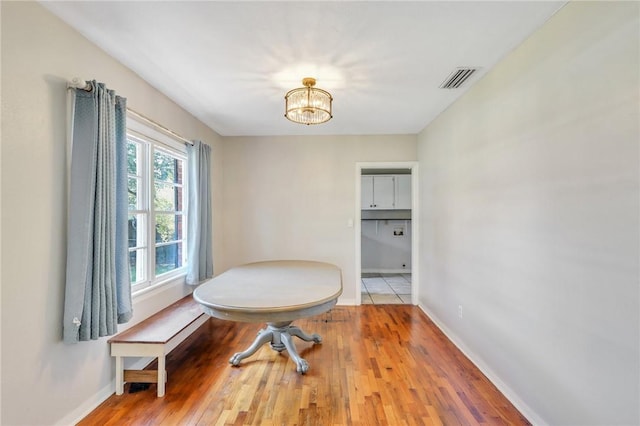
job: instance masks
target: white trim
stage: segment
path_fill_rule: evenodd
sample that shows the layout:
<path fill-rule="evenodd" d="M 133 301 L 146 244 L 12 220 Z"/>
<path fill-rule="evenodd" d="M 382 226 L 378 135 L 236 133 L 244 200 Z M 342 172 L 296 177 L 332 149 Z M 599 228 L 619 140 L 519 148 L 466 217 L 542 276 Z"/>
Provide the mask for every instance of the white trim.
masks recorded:
<path fill-rule="evenodd" d="M 159 143 L 184 155 L 186 154 L 186 147 L 185 143 L 177 140 L 173 137 L 159 131 L 155 129 L 148 124 L 141 121 L 135 116 L 127 113 L 127 130 L 139 135 L 139 137 L 152 139 L 154 141 Z"/>
<path fill-rule="evenodd" d="M 129 247 L 129 252 L 137 251 L 145 257 L 145 272 L 144 280 L 132 284 L 132 292 L 134 296 L 148 289 L 160 286 L 174 278 L 186 275 L 187 266 L 186 257 L 187 253 L 186 247 L 188 204 L 188 188 L 187 179 L 189 166 L 185 144 L 176 140 L 174 136 L 165 134 L 152 127 L 146 121 L 137 121 L 135 115 L 132 120 L 127 121 L 127 137 L 140 146 L 142 151 L 140 157 L 145 157 L 138 166 L 135 177 L 140 178 L 145 185 L 138 202 L 146 206 L 149 210 L 129 210 L 128 214 L 142 214 L 145 219 L 146 230 L 143 246 Z M 184 198 L 182 210 L 168 211 L 157 211 L 153 205 L 154 183 L 152 166 L 156 152 L 175 158 L 182 162 L 183 168 L 183 182 L 179 184 L 170 183 L 176 187 L 181 187 Z M 155 240 L 156 219 L 159 214 L 169 214 L 179 216 L 183 224 L 183 239 L 158 244 Z M 156 272 L 156 252 L 158 248 L 176 244 L 183 244 L 182 266 L 159 275 Z"/>
<path fill-rule="evenodd" d="M 344 298 L 340 297 L 338 300 L 336 305 L 341 306 L 356 306 L 360 304 L 360 302 L 357 302 L 356 299 L 350 298 Z"/>
<path fill-rule="evenodd" d="M 145 124 L 160 132 L 189 145 L 193 145 L 192 141 L 186 138 L 171 130 L 157 122 L 134 110 L 127 107 L 127 117 L 132 118 L 137 121 Z"/>
<path fill-rule="evenodd" d="M 114 394 L 116 382 L 115 378 L 109 382 L 109 384 L 100 389 L 100 391 L 94 394 L 89 398 L 84 401 L 81 405 L 61 419 L 56 422 L 53 426 L 61 426 L 76 425 L 81 421 L 101 404 Z M 155 358 L 146 357 L 139 359 L 128 367 L 129 369 L 142 370 L 155 361 Z"/>
<path fill-rule="evenodd" d="M 132 293 L 132 298 L 134 302 L 145 300 L 152 297 L 173 287 L 186 285 L 186 272 L 183 271 L 180 275 L 168 277 L 166 279 L 160 280 L 156 282 L 151 286 L 144 287 Z"/>
<path fill-rule="evenodd" d="M 388 274 L 411 274 L 411 269 L 367 269 L 365 270 L 361 270 L 361 273 L 369 273 Z"/>
<path fill-rule="evenodd" d="M 412 180 L 411 184 L 412 196 L 412 248 L 411 261 L 412 265 L 411 272 L 412 273 L 411 280 L 412 284 L 411 289 L 411 297 L 413 306 L 419 304 L 419 286 L 420 282 L 419 277 L 419 266 L 420 262 L 419 251 L 420 220 L 419 197 L 419 166 L 418 162 L 414 162 L 411 172 Z"/>
<path fill-rule="evenodd" d="M 361 305 L 361 298 L 362 284 L 361 277 L 362 273 L 361 266 L 361 182 L 362 169 L 410 169 L 412 178 L 412 227 L 411 237 L 412 239 L 411 257 L 412 256 L 410 272 L 412 276 L 411 285 L 411 296 L 413 305 L 418 305 L 419 281 L 419 216 L 418 165 L 418 161 L 407 161 L 403 162 L 356 162 L 355 169 L 355 176 L 356 198 L 354 219 L 355 235 L 355 275 L 356 281 L 355 285 L 356 291 L 355 297 L 356 305 Z M 406 273 L 410 271 L 403 271 Z"/>
<path fill-rule="evenodd" d="M 362 280 L 361 273 L 361 203 L 362 199 L 361 178 L 362 164 L 356 161 L 355 170 L 355 183 L 356 187 L 355 192 L 356 196 L 355 197 L 356 202 L 355 205 L 354 224 L 355 230 L 355 269 L 354 267 L 356 283 L 355 284 L 355 305 L 361 305 Z"/>
<path fill-rule="evenodd" d="M 110 381 L 109 384 L 100 389 L 100 391 L 94 394 L 89 398 L 88 398 L 79 406 L 61 419 L 54 423 L 55 426 L 61 426 L 76 425 L 90 413 L 94 410 L 114 393 L 113 390 L 115 385 L 115 381 Z"/>
<path fill-rule="evenodd" d="M 510 402 L 514 405 L 527 420 L 533 424 L 539 426 L 546 426 L 549 424 L 514 392 L 481 358 L 465 345 L 463 341 L 451 330 L 432 312 L 421 303 L 417 305 L 425 314 L 456 347 L 474 364 L 505 397 Z"/>

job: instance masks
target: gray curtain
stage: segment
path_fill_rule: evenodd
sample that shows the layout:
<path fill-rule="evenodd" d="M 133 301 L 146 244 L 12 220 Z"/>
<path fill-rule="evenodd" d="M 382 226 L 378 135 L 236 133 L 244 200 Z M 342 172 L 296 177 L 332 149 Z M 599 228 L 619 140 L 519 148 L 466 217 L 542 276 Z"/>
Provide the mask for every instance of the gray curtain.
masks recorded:
<path fill-rule="evenodd" d="M 186 280 L 187 284 L 194 285 L 213 276 L 212 233 L 210 175 L 210 146 L 195 140 L 193 146 L 187 144 L 188 164 L 188 185 L 189 197 L 188 210 L 187 275 Z"/>
<path fill-rule="evenodd" d="M 132 317 L 132 305 L 128 258 L 127 233 L 127 199 L 126 100 L 96 81 L 91 81 L 92 91 L 76 89 L 72 131 L 72 145 L 67 232 L 67 269 L 63 326 L 64 342 L 73 343 L 115 334 L 117 330 L 117 323 L 125 323 Z"/>

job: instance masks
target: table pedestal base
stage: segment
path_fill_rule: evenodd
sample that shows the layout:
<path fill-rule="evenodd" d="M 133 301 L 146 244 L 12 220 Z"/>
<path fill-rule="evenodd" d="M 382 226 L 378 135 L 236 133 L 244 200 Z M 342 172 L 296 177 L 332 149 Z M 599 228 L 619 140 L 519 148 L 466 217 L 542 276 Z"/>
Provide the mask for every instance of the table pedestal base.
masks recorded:
<path fill-rule="evenodd" d="M 309 365 L 304 359 L 300 357 L 291 337 L 295 336 L 305 341 L 317 343 L 321 343 L 322 339 L 318 334 L 309 335 L 302 331 L 299 327 L 290 325 L 291 321 L 287 322 L 267 323 L 267 327 L 259 331 L 257 337 L 250 347 L 244 351 L 234 354 L 229 361 L 232 365 L 237 366 L 243 359 L 252 355 L 263 345 L 268 342 L 273 350 L 280 352 L 286 349 L 290 356 L 296 364 L 298 373 L 304 374 L 308 371 Z"/>

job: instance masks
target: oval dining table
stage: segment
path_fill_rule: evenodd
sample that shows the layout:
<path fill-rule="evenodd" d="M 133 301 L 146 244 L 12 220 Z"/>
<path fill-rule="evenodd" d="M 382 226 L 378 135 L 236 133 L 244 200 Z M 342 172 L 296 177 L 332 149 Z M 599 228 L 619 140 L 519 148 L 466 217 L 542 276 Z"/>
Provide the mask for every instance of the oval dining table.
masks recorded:
<path fill-rule="evenodd" d="M 286 350 L 297 366 L 297 373 L 305 374 L 309 368 L 307 361 L 300 357 L 293 342 L 293 336 L 308 342 L 321 343 L 322 339 L 318 334 L 307 334 L 298 327 L 291 324 L 294 320 L 327 312 L 335 305 L 342 292 L 342 284 L 341 271 L 337 266 L 322 262 L 298 260 L 276 260 L 251 263 L 235 267 L 202 284 L 194 291 L 193 296 L 207 314 L 218 319 L 243 322 L 266 322 L 266 328 L 260 330 L 255 340 L 246 350 L 234 354 L 228 362 L 237 367 L 242 360 L 254 354 L 263 345 L 269 342 L 272 349 L 279 352 Z"/>

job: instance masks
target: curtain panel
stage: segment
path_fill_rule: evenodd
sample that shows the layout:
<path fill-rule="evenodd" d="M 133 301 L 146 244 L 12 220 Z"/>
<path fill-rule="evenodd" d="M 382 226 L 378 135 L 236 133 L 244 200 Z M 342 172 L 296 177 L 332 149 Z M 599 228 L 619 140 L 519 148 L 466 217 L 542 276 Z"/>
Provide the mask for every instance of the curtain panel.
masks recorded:
<path fill-rule="evenodd" d="M 187 284 L 194 285 L 213 276 L 212 233 L 212 222 L 210 176 L 210 147 L 200 141 L 193 141 L 193 146 L 187 145 L 187 150 L 189 170 L 188 175 L 188 213 L 187 226 L 188 230 L 187 253 L 187 275 L 186 280 Z"/>
<path fill-rule="evenodd" d="M 104 84 L 91 81 L 91 91 L 76 89 L 73 119 L 67 234 L 67 269 L 63 323 L 63 340 L 68 343 L 96 339 L 117 333 L 117 324 L 127 322 L 132 316 L 132 304 L 128 257 L 128 245 L 126 121 L 126 99 L 107 89 Z"/>

